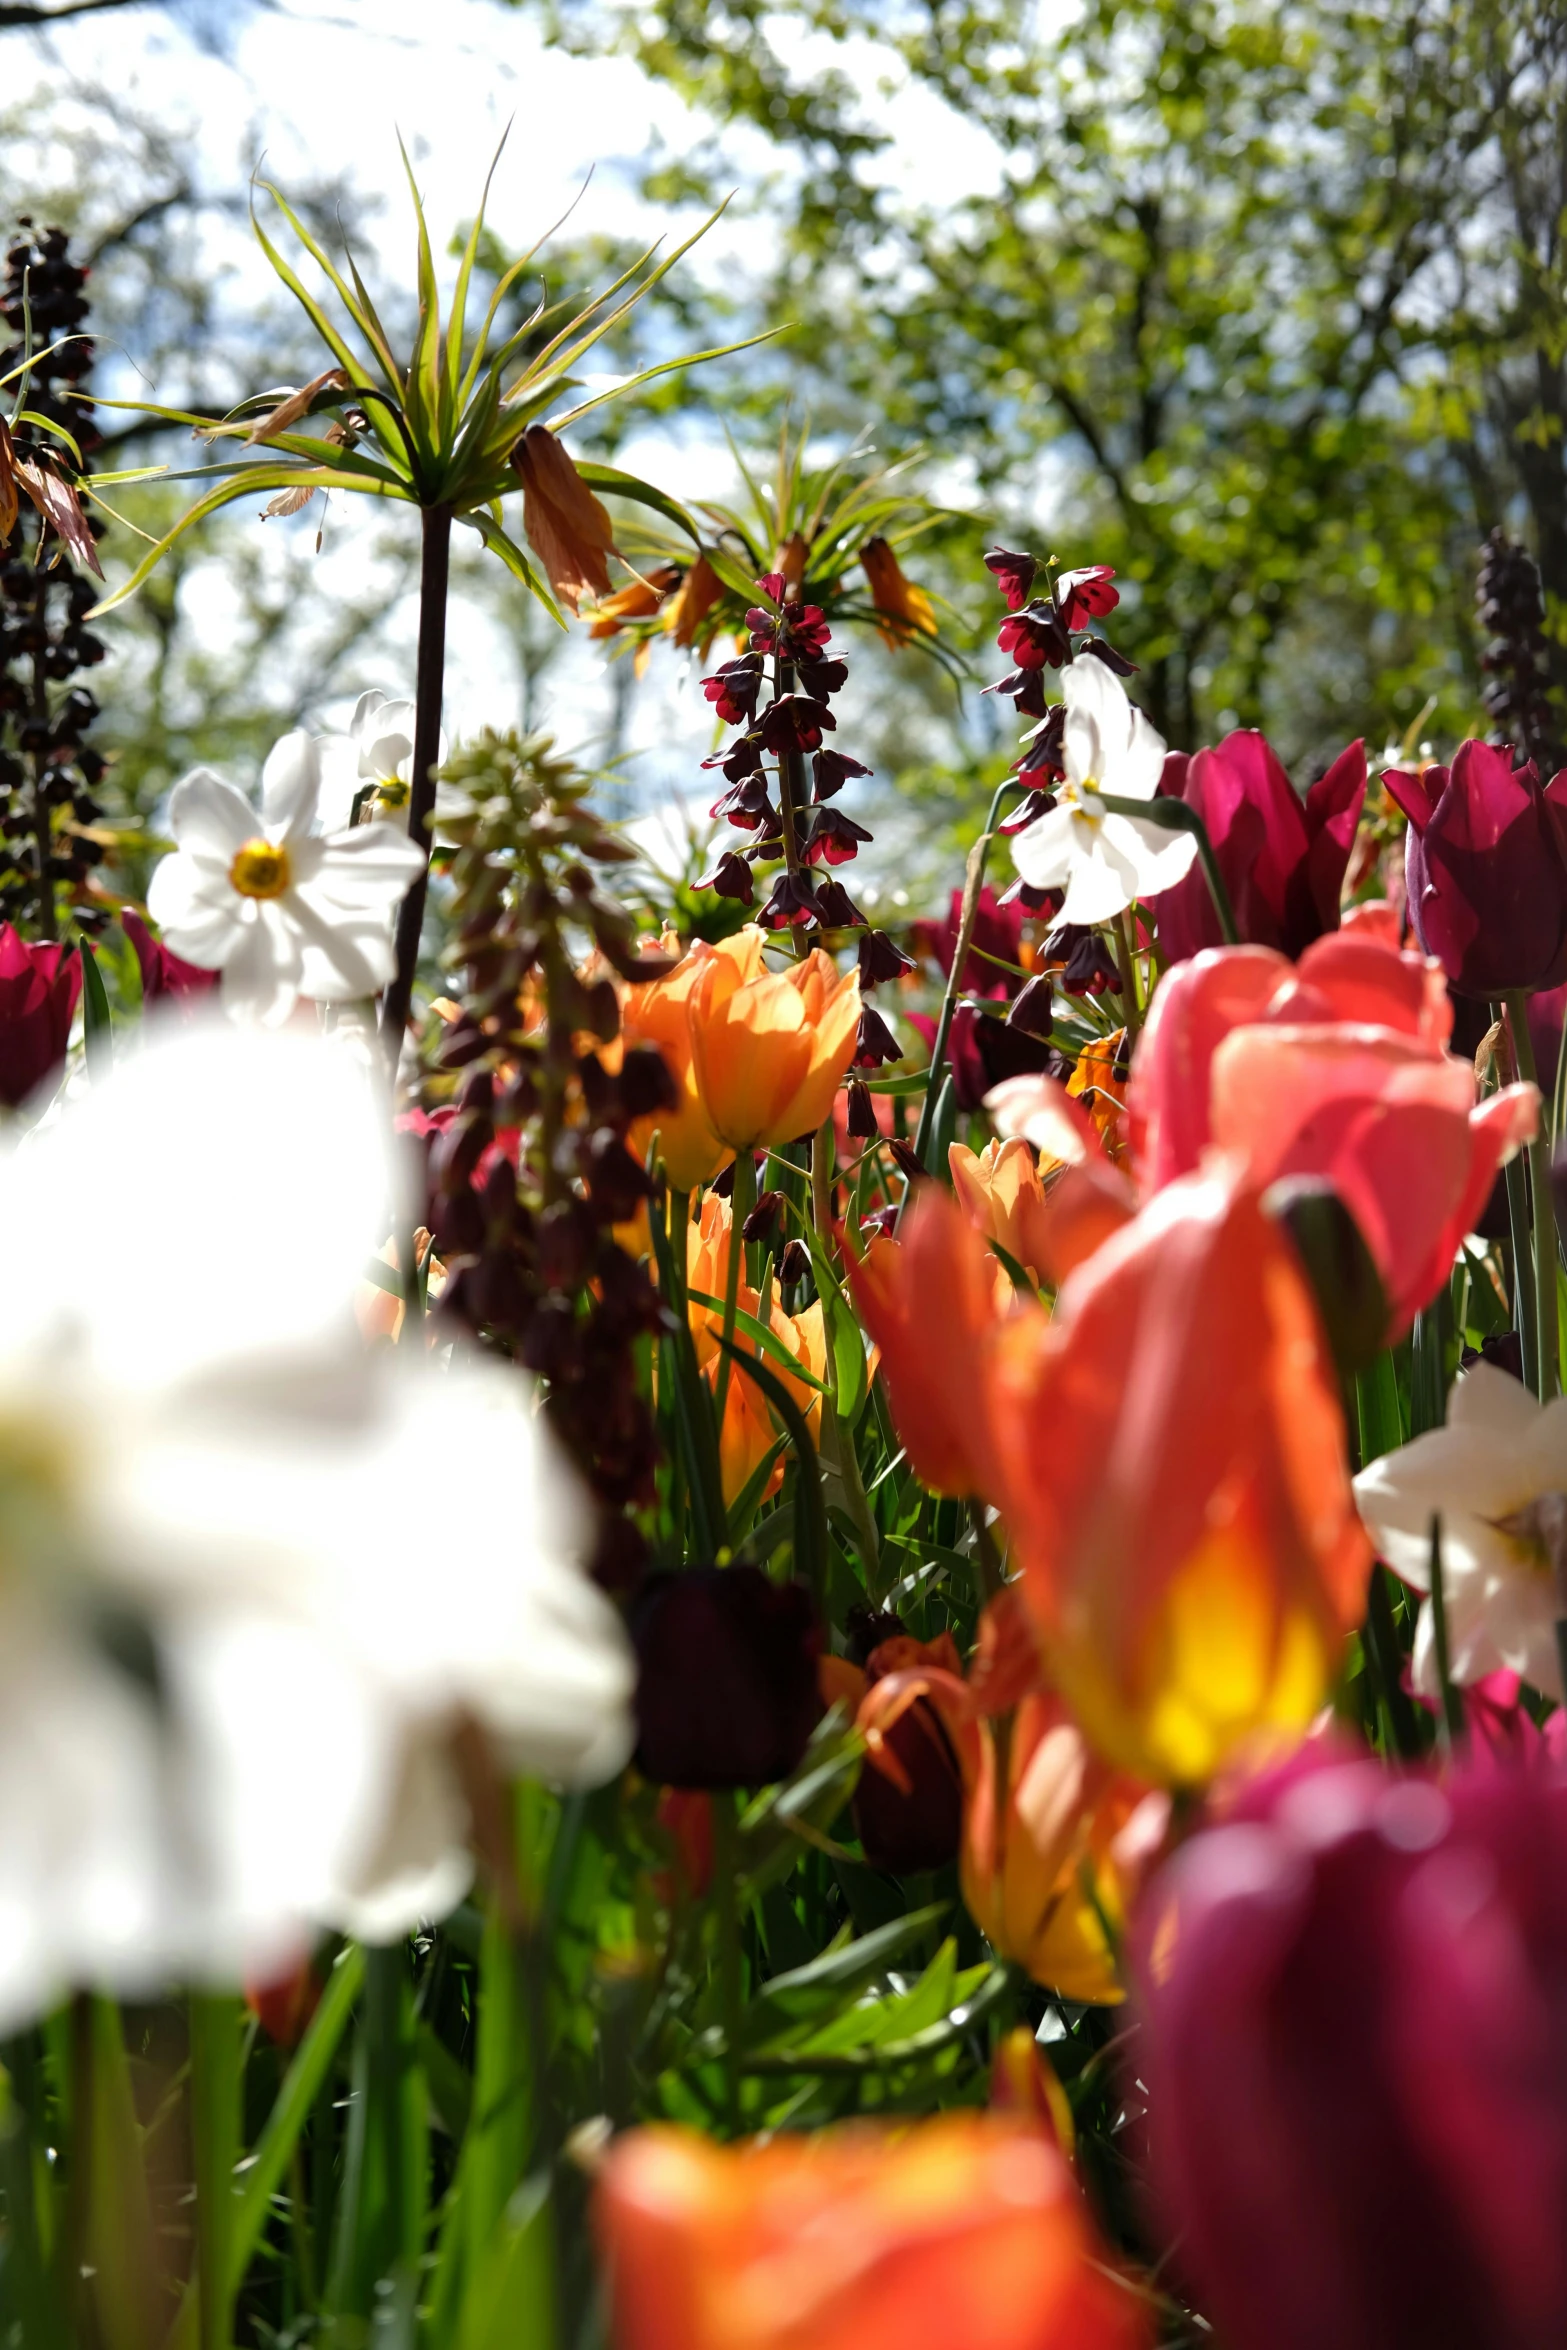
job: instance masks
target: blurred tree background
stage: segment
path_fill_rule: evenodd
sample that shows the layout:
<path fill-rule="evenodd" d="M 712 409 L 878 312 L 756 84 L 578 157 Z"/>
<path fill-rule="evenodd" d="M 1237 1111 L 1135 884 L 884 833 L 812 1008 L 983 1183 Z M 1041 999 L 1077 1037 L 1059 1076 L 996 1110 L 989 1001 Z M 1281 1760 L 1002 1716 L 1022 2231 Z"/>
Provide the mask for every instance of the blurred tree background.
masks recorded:
<path fill-rule="evenodd" d="M 493 0 L 499 33 L 524 19 L 579 55 L 623 54 L 690 103 L 691 142 L 640 159 L 638 193 L 684 220 L 733 188 L 745 233 L 718 265 L 694 256 L 606 365 L 785 325 L 776 343 L 658 387 L 639 426 L 711 446 L 712 497 L 735 488 L 724 434 L 765 453 L 786 415 L 828 449 L 869 429 L 881 460 L 923 446 L 915 483 L 955 513 L 921 542 L 917 575 L 946 600 L 942 632 L 988 678 L 997 605 L 978 557 L 992 537 L 1116 566 L 1126 595 L 1116 637 L 1142 666 L 1135 689 L 1172 743 L 1192 747 L 1239 723 L 1265 726 L 1302 784 L 1357 732 L 1375 753 L 1435 702 L 1422 730 L 1444 745 L 1482 726 L 1474 580 L 1480 540 L 1499 522 L 1527 542 L 1543 570 L 1559 699 L 1567 698 L 1567 10 L 1544 0 L 787 0 Z M 206 529 L 115 622 L 100 695 L 126 803 L 145 809 L 197 757 L 245 769 L 279 728 L 368 682 L 397 687 L 406 657 L 411 544 L 393 530 L 334 560 L 334 522 L 258 526 L 249 512 Z M 293 305 L 210 256 L 245 216 L 244 164 L 229 191 L 200 186 L 178 135 L 107 90 L 62 81 L 49 109 L 0 109 L 0 213 L 61 220 L 94 258 L 95 327 L 157 394 L 219 413 L 243 394 L 315 372 Z M 914 656 L 857 654 L 855 744 L 917 813 L 923 842 L 967 821 L 1011 748 L 994 706 Z M 519 714 L 530 715 L 561 642 L 497 569 L 468 566 L 462 590 L 488 613 L 516 669 Z M 200 461 L 189 440 L 106 414 L 107 463 Z M 601 282 L 620 245 L 567 233 L 552 246 L 551 295 Z M 353 185 L 328 175 L 289 192 L 330 239 L 358 233 Z M 143 529 L 189 493 L 171 486 L 125 500 Z M 615 726 L 636 693 L 629 662 L 616 671 Z M 0 28 L 62 11 L 0 8 Z M 483 258 L 493 277 L 511 256 L 493 239 Z M 104 553 L 123 562 L 132 540 L 116 528 Z"/>

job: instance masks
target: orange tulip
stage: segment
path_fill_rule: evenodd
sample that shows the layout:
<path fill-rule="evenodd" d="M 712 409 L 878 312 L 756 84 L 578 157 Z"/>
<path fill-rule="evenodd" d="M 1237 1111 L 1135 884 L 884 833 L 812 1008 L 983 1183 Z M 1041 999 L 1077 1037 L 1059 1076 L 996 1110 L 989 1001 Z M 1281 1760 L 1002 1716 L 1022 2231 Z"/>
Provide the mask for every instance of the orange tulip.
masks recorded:
<path fill-rule="evenodd" d="M 711 1130 L 733 1150 L 782 1146 L 822 1126 L 831 1114 L 835 1093 L 854 1055 L 861 1007 L 857 974 L 843 975 L 820 948 L 782 971 L 768 971 L 761 960 L 767 934 L 749 925 L 714 948 L 694 947 L 702 962 L 687 999 L 694 1080 Z"/>
<path fill-rule="evenodd" d="M 758 1384 L 732 1365 L 727 1387 L 720 1439 L 720 1463 L 724 1500 L 732 1505 L 778 1440 L 771 1410 Z M 725 1299 L 733 1232 L 731 1201 L 709 1192 L 703 1203 L 701 1218 L 687 1229 L 687 1288 L 719 1300 Z M 813 1378 L 825 1380 L 827 1355 L 823 1310 L 819 1300 L 794 1317 L 773 1305 L 769 1325 L 772 1333 Z M 716 1394 L 721 1377 L 723 1312 L 692 1301 L 689 1313 L 698 1365 Z M 820 1390 L 786 1371 L 773 1356 L 765 1362 L 789 1387 L 814 1434 L 820 1415 Z M 737 1284 L 737 1306 L 754 1317 L 760 1316 L 761 1298 L 744 1282 L 743 1269 Z M 735 1344 L 753 1356 L 760 1350 L 742 1329 L 736 1328 Z M 767 1490 L 782 1482 L 783 1464 L 780 1459 Z"/>
<path fill-rule="evenodd" d="M 1217 1173 L 1175 1181 L 1065 1280 L 1053 1320 L 1034 1310 L 1007 1318 L 990 1358 L 984 1415 L 994 1423 L 992 1488 L 1023 1566 L 1027 1593 L 1054 1675 L 1097 1748 L 1139 1776 L 1172 1784 L 1200 1784 L 1237 1750 L 1301 1733 L 1324 1701 L 1348 1633 L 1363 1613 L 1369 1551 L 1351 1499 L 1338 1388 L 1315 1307 L 1285 1232 Z"/>
<path fill-rule="evenodd" d="M 606 555 L 614 551 L 613 526 L 600 500 L 589 490 L 563 446 L 544 425 L 529 426 L 515 446 L 512 461 L 523 487 L 525 533 L 536 551 L 558 599 L 576 613 L 583 593 L 607 598 L 612 590 Z"/>
<path fill-rule="evenodd" d="M 764 2144 L 724 2148 L 693 2131 L 664 2126 L 630 2132 L 612 2146 L 598 2179 L 595 2217 L 609 2266 L 615 2350 L 1135 2350 L 1150 2339 L 1142 2304 L 1110 2271 L 1065 2159 L 1047 2132 L 1009 2115 L 955 2112 L 894 2128 L 855 2124 L 810 2135 L 779 2134 Z"/>
<path fill-rule="evenodd" d="M 989 1417 L 982 1400 L 1000 1320 L 996 1299 L 997 1262 L 956 1203 L 934 1184 L 922 1184 L 902 1225 L 899 1240 L 876 1240 L 862 1260 L 848 1259 L 849 1280 L 862 1321 L 879 1349 L 894 1421 L 915 1473 L 935 1493 L 961 1497 L 987 1491 L 993 1485 Z"/>
<path fill-rule="evenodd" d="M 634 984 L 626 990 L 621 1006 L 621 1029 L 625 1046 L 653 1046 L 661 1053 L 681 1096 L 674 1112 L 661 1112 L 637 1123 L 628 1136 L 628 1146 L 639 1159 L 644 1159 L 656 1129 L 669 1182 L 678 1191 L 690 1191 L 714 1178 L 734 1154 L 713 1132 L 696 1086 L 688 1009 L 691 994 L 704 969 L 703 956 L 693 951 L 666 978 Z"/>
<path fill-rule="evenodd" d="M 1093 1755 L 1060 1700 L 1040 1684 L 1038 1654 L 1018 1589 L 1011 1585 L 985 1610 L 976 1665 L 967 1679 L 925 1664 L 874 1682 L 858 1710 L 871 1764 L 897 1780 L 903 1774 L 889 1735 L 908 1709 L 923 1698 L 936 1706 L 957 1754 L 964 1784 L 961 1880 L 965 1904 L 993 1947 L 1046 1987 L 1074 2000 L 1109 2004 L 1124 1997 L 1105 1923 L 1119 1930 L 1139 1865 L 1161 1839 L 1168 1810 L 1165 1799 Z"/>
<path fill-rule="evenodd" d="M 993 1140 L 978 1154 L 959 1142 L 949 1146 L 949 1164 L 955 1195 L 976 1229 L 1003 1249 L 1037 1281 L 1044 1278 L 1048 1251 L 1046 1201 L 1033 1151 L 1023 1139 L 1016 1137 L 1005 1141 Z"/>
<path fill-rule="evenodd" d="M 717 624 L 703 635 L 702 624 L 724 594 L 723 584 L 706 555 L 700 552 L 662 614 L 662 625 L 671 634 L 676 647 L 688 647 L 700 641 L 710 642 Z"/>
<path fill-rule="evenodd" d="M 890 647 L 897 649 L 915 634 L 936 635 L 936 624 L 930 596 L 905 576 L 889 543 L 878 535 L 864 542 L 860 558 L 869 584 L 873 606 L 887 617 L 887 623 L 879 625 L 879 632 Z"/>

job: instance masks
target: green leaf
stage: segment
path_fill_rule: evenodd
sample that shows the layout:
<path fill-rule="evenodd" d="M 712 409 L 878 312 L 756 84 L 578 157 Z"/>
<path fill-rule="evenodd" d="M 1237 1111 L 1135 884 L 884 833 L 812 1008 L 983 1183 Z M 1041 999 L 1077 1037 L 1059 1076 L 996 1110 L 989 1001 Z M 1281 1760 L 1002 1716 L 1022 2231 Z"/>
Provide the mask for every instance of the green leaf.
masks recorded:
<path fill-rule="evenodd" d="M 364 1979 L 365 1953 L 361 1946 L 350 1943 L 338 1957 L 315 2012 L 290 2063 L 275 2101 L 243 2173 L 230 2234 L 231 2287 L 238 2292 L 264 2228 L 271 2201 L 281 2182 L 301 2132 L 330 2071 Z"/>
<path fill-rule="evenodd" d="M 832 1391 L 794 1356 L 778 1335 L 758 1318 L 737 1304 L 733 1310 L 734 1324 L 791 1376 L 824 1395 Z M 706 1308 L 722 1317 L 726 1310 L 725 1300 L 691 1287 L 687 1292 L 689 1301 Z"/>
<path fill-rule="evenodd" d="M 113 1060 L 112 1029 L 107 996 L 92 947 L 84 938 L 80 948 L 83 978 L 84 1043 L 88 1070 L 95 1081 L 107 1075 Z"/>
<path fill-rule="evenodd" d="M 777 1976 L 761 1987 L 754 2001 L 759 2034 L 769 2013 L 798 2017 L 817 2015 L 824 2001 L 833 2000 L 884 1972 L 900 1953 L 950 1914 L 951 1904 L 938 1902 L 917 1909 L 855 1940 L 836 1943 L 806 1965 Z"/>
<path fill-rule="evenodd" d="M 807 1582 L 824 1613 L 829 1552 L 829 1534 L 816 1451 L 802 1412 L 779 1378 L 756 1357 L 717 1336 L 717 1344 L 730 1358 L 734 1368 L 758 1386 L 786 1429 L 796 1454 L 798 1479 L 795 1571 Z"/>
<path fill-rule="evenodd" d="M 682 507 L 674 500 L 636 476 L 606 465 L 585 462 L 577 464 L 577 472 L 587 486 L 650 508 L 661 513 L 698 547 L 702 544 L 700 534 Z"/>
<path fill-rule="evenodd" d="M 241 2080 L 241 2007 L 237 1998 L 194 1991 L 189 2000 L 190 2088 L 190 2123 L 196 2197 L 196 2279 L 198 2299 L 198 2337 L 202 2350 L 229 2350 L 235 2285 L 233 2242 L 236 2202 L 235 2168 L 239 2147 Z"/>

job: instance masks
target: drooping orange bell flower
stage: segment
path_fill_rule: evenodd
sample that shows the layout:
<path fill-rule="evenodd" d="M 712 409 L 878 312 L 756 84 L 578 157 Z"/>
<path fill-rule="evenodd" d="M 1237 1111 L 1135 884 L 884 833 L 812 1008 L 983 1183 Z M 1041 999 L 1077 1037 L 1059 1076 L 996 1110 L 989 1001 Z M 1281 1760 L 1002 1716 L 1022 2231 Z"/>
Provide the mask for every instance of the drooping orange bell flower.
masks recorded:
<path fill-rule="evenodd" d="M 608 639 L 622 632 L 626 621 L 654 616 L 672 591 L 680 586 L 682 574 L 676 565 L 661 565 L 604 598 L 594 609 L 590 637 L 595 640 Z"/>
<path fill-rule="evenodd" d="M 691 2130 L 663 2126 L 632 2131 L 613 2143 L 599 2176 L 594 2218 L 609 2268 L 615 2350 L 1137 2350 L 1151 2339 L 1143 2302 L 1112 2274 L 1064 2156 L 1046 2132 L 1017 2117 L 969 2112 L 887 2128 L 862 2123 L 808 2135 L 781 2133 L 764 2144 L 724 2147 Z"/>
<path fill-rule="evenodd" d="M 879 1348 L 894 1422 L 916 1476 L 937 1494 L 962 1497 L 989 1491 L 995 1480 L 990 1460 L 991 1428 L 983 1397 L 1000 1316 L 997 1300 L 998 1261 L 955 1201 L 933 1183 L 920 1184 L 896 1239 L 879 1239 L 858 1262 L 849 1253 L 847 1267 L 853 1297 L 866 1330 Z"/>
<path fill-rule="evenodd" d="M 1060 1699 L 1043 1685 L 1035 1637 L 1017 1586 L 1009 1586 L 985 1610 L 975 1664 L 968 1678 L 924 1664 L 884 1676 L 868 1690 L 856 1717 L 867 1742 L 868 1762 L 898 1781 L 901 1767 L 890 1735 L 910 1707 L 923 1700 L 936 1706 L 957 1754 L 965 1788 L 960 1878 L 966 1906 L 995 1949 L 1043 1985 L 1073 2000 L 1109 2004 L 1124 1997 L 1105 1927 L 1120 1929 L 1141 1864 L 1163 1837 L 1168 1801 L 1093 1754 Z"/>
<path fill-rule="evenodd" d="M 757 1383 L 732 1364 L 727 1386 L 720 1440 L 721 1480 L 726 1505 L 734 1503 L 779 1438 L 770 1407 Z M 731 1201 L 710 1191 L 703 1203 L 701 1218 L 689 1225 L 687 1239 L 687 1289 L 721 1301 L 726 1297 L 733 1232 Z M 819 1299 L 794 1317 L 773 1304 L 769 1324 L 772 1334 L 814 1380 L 825 1380 L 827 1355 L 823 1309 Z M 723 1308 L 704 1306 L 693 1298 L 688 1311 L 698 1365 L 716 1395 L 721 1379 Z M 821 1389 L 793 1376 L 772 1356 L 765 1363 L 788 1387 L 814 1435 L 820 1419 Z M 761 1298 L 744 1280 L 742 1271 L 737 1283 L 737 1305 L 754 1318 L 760 1316 Z M 751 1337 L 737 1326 L 733 1343 L 744 1353 L 757 1355 L 760 1351 Z M 780 1458 L 767 1490 L 782 1482 L 783 1464 Z"/>
<path fill-rule="evenodd" d="M 703 624 L 724 594 L 723 584 L 705 553 L 699 553 L 663 612 L 662 625 L 671 635 L 675 645 L 682 648 L 709 643 L 716 632 L 716 624 L 704 631 Z"/>
<path fill-rule="evenodd" d="M 887 616 L 885 624 L 878 624 L 883 641 L 895 650 L 917 634 L 934 636 L 937 632 L 933 607 L 929 595 L 907 578 L 886 538 L 877 535 L 866 540 L 859 555 L 876 610 Z"/>
<path fill-rule="evenodd" d="M 712 1131 L 697 1087 L 691 1043 L 688 1000 L 704 969 L 704 956 L 693 949 L 666 978 L 633 984 L 624 993 L 621 1008 L 622 1037 L 626 1046 L 653 1046 L 660 1052 L 680 1094 L 678 1107 L 639 1121 L 628 1136 L 628 1146 L 639 1159 L 644 1158 L 656 1129 L 668 1180 L 677 1191 L 689 1191 L 712 1180 L 730 1160 L 733 1151 Z"/>
<path fill-rule="evenodd" d="M 1249 1194 L 1218 1173 L 1173 1182 L 1064 1281 L 1055 1316 L 1010 1316 L 993 1351 L 985 1396 L 998 1478 L 990 1494 L 1005 1516 L 1051 1671 L 1097 1749 L 1141 1778 L 1198 1785 L 1240 1749 L 1301 1733 L 1324 1701 L 1349 1631 L 1362 1617 L 1370 1552 L 1350 1494 L 1342 1411 L 1327 1342 L 1288 1237 Z"/>
<path fill-rule="evenodd" d="M 525 533 L 537 553 L 557 597 L 576 614 L 583 593 L 608 598 L 612 586 L 606 558 L 614 550 L 613 527 L 604 506 L 584 482 L 566 450 L 545 425 L 531 425 L 514 446 L 512 461 L 522 483 Z"/>
<path fill-rule="evenodd" d="M 769 971 L 762 962 L 766 933 L 749 925 L 711 949 L 693 948 L 693 960 L 701 959 L 687 1003 L 694 1079 L 710 1129 L 732 1150 L 781 1147 L 821 1127 L 831 1114 L 834 1095 L 853 1058 L 861 1009 L 857 974 L 841 974 L 830 956 L 819 948 L 782 971 Z"/>

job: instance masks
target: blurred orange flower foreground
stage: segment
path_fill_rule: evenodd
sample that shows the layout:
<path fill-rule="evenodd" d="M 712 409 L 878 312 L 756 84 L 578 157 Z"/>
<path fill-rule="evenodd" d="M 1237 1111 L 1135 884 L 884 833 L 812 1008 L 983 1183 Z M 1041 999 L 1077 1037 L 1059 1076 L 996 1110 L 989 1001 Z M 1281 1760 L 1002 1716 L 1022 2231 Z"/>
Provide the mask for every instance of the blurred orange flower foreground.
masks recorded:
<path fill-rule="evenodd" d="M 659 2127 L 627 2134 L 612 2148 L 600 2178 L 596 2219 L 610 2266 L 616 2350 L 1138 2350 L 1150 2337 L 1135 2293 L 1108 2270 L 1066 2161 L 1047 2134 L 1012 2118 L 965 2112 L 894 2130 L 852 2127 L 727 2149 L 688 2131 Z"/>

